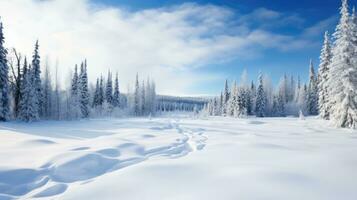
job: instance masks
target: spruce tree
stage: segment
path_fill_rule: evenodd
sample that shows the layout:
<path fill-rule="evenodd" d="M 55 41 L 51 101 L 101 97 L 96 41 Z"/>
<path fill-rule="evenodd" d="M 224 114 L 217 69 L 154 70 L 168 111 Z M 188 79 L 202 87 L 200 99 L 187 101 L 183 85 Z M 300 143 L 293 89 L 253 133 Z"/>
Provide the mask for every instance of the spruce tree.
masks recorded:
<path fill-rule="evenodd" d="M 328 90 L 329 92 L 328 82 L 329 70 L 329 66 L 331 62 L 332 55 L 330 41 L 329 37 L 328 32 L 325 32 L 324 39 L 324 43 L 321 51 L 320 60 L 318 80 L 318 85 L 319 99 L 318 97 L 319 111 L 320 117 L 324 119 L 329 119 L 330 108 L 328 103 L 329 97 Z"/>
<path fill-rule="evenodd" d="M 78 68 L 77 65 L 75 65 L 75 69 L 73 75 L 72 82 L 71 82 L 70 101 L 70 118 L 73 119 L 77 119 L 81 117 L 80 97 L 79 80 L 78 72 Z"/>
<path fill-rule="evenodd" d="M 229 97 L 229 99 L 227 103 L 226 114 L 228 116 L 236 116 L 234 115 L 238 113 L 236 111 L 237 109 L 237 103 L 238 91 L 238 87 L 236 81 L 234 81 L 233 85 L 232 83 L 231 91 Z M 215 115 L 217 115 L 216 113 Z"/>
<path fill-rule="evenodd" d="M 3 30 L 3 25 L 1 21 L 0 22 L 0 119 L 1 121 L 5 121 L 10 118 L 9 98 L 9 92 L 8 71 L 8 65 L 6 55 L 7 57 L 7 51 L 4 45 L 5 40 Z"/>
<path fill-rule="evenodd" d="M 50 73 L 48 63 L 47 63 L 45 68 L 45 72 L 43 86 L 42 92 L 43 90 L 43 104 L 42 102 L 43 109 L 42 107 L 43 113 L 43 117 L 47 119 L 48 119 L 51 117 L 52 103 L 52 87 Z"/>
<path fill-rule="evenodd" d="M 106 86 L 105 98 L 107 103 L 111 105 L 113 104 L 113 90 L 112 79 L 112 75 L 110 71 L 108 71 L 108 74 Z"/>
<path fill-rule="evenodd" d="M 225 115 L 227 114 L 228 100 L 229 102 L 230 95 L 229 91 L 228 80 L 226 80 L 225 83 L 224 90 L 223 99 L 222 114 Z"/>
<path fill-rule="evenodd" d="M 236 107 L 235 116 L 238 117 L 246 117 L 247 115 L 247 91 L 245 87 L 239 87 L 238 89 L 237 87 Z"/>
<path fill-rule="evenodd" d="M 280 117 L 285 116 L 285 105 L 287 102 L 286 98 L 289 98 L 289 90 L 287 90 L 287 79 L 285 75 L 281 80 L 279 86 L 278 90 L 278 94 L 276 97 L 276 111 L 275 115 Z"/>
<path fill-rule="evenodd" d="M 357 128 L 357 98 L 356 100 L 357 93 L 357 72 L 356 63 L 354 63 L 356 56 L 356 47 L 354 43 L 352 27 L 352 21 L 349 14 L 347 0 L 342 0 L 342 5 L 340 11 L 341 16 L 335 32 L 333 36 L 335 40 L 332 51 L 333 56 L 331 60 L 328 84 L 330 89 L 329 98 L 329 104 L 331 107 L 330 117 L 335 125 L 342 127 Z"/>
<path fill-rule="evenodd" d="M 96 85 L 93 98 L 92 107 L 93 108 L 97 108 L 95 107 L 99 106 L 99 94 L 100 96 L 99 92 L 100 88 L 98 87 L 100 87 L 99 82 L 99 78 L 97 78 L 96 83 Z"/>
<path fill-rule="evenodd" d="M 37 98 L 36 102 L 37 102 L 37 112 L 39 116 L 43 116 L 42 105 L 43 100 L 42 91 L 41 76 L 40 61 L 39 48 L 39 44 L 38 39 L 35 44 L 35 47 L 32 59 L 32 68 L 34 79 L 34 83 L 33 87 L 35 88 L 35 98 Z"/>
<path fill-rule="evenodd" d="M 277 95 L 274 95 L 273 100 L 272 111 L 271 115 L 274 117 L 277 117 L 278 115 L 278 111 L 279 113 L 278 108 L 278 99 Z"/>
<path fill-rule="evenodd" d="M 317 115 L 318 113 L 318 97 L 317 80 L 316 78 L 312 60 L 310 62 L 309 82 L 307 96 L 307 111 L 309 115 Z"/>
<path fill-rule="evenodd" d="M 266 95 L 264 89 L 263 80 L 263 76 L 260 72 L 258 80 L 257 96 L 256 99 L 255 113 L 257 117 L 263 117 L 265 116 L 266 104 Z"/>
<path fill-rule="evenodd" d="M 105 99 L 104 92 L 104 80 L 102 75 L 100 78 L 99 90 L 98 97 L 98 106 L 102 107 L 104 103 Z"/>
<path fill-rule="evenodd" d="M 30 67 L 32 66 L 27 66 L 27 63 L 25 59 L 22 78 L 21 91 L 20 110 L 19 118 L 24 121 L 28 122 L 35 121 L 39 119 L 38 110 L 38 100 L 35 94 L 36 90 L 37 89 L 33 86 L 35 85 L 35 81 L 34 70 Z"/>
<path fill-rule="evenodd" d="M 119 86 L 118 73 L 116 73 L 115 84 L 114 89 L 113 102 L 113 106 L 116 107 L 120 107 L 120 95 Z"/>
<path fill-rule="evenodd" d="M 90 113 L 89 108 L 89 94 L 88 85 L 87 66 L 87 62 L 85 59 L 84 63 L 81 64 L 81 70 L 79 78 L 79 90 L 80 100 L 81 116 L 84 118 L 88 118 Z"/>
<path fill-rule="evenodd" d="M 142 83 L 140 94 L 140 113 L 142 114 L 146 114 L 146 94 L 144 80 Z"/>
<path fill-rule="evenodd" d="M 134 113 L 136 116 L 140 115 L 140 90 L 139 83 L 138 74 L 136 74 L 135 86 L 134 97 Z"/>
<path fill-rule="evenodd" d="M 281 117 L 285 117 L 286 116 L 285 105 L 286 101 L 285 103 L 283 95 L 279 94 L 277 100 L 277 116 Z"/>

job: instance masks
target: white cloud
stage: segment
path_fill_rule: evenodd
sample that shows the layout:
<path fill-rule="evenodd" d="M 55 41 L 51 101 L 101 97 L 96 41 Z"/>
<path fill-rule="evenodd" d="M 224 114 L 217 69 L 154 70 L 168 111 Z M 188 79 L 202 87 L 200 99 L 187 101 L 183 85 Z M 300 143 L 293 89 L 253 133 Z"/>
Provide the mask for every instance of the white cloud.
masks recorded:
<path fill-rule="evenodd" d="M 322 20 L 318 22 L 312 26 L 309 27 L 304 30 L 303 35 L 305 37 L 312 37 L 316 36 L 323 37 L 323 33 L 331 28 L 338 20 L 338 16 L 335 15 L 323 20 Z"/>
<path fill-rule="evenodd" d="M 202 75 L 192 72 L 192 68 L 203 66 L 212 63 L 219 62 L 239 56 L 243 57 L 250 56 L 261 48 L 274 48 L 281 49 L 282 44 L 286 44 L 284 48 L 291 49 L 287 42 L 294 39 L 288 36 L 279 35 L 259 30 L 249 30 L 241 24 L 232 23 L 234 19 L 234 12 L 227 8 L 209 5 L 186 4 L 175 6 L 131 12 L 121 8 L 96 5 L 86 0 L 0 0 L 0 11 L 5 29 L 7 47 L 14 47 L 30 56 L 36 39 L 40 40 L 40 50 L 43 56 L 47 55 L 54 60 L 58 58 L 62 77 L 67 76 L 70 69 L 77 63 L 87 57 L 89 68 L 89 77 L 93 83 L 99 73 L 106 74 L 108 68 L 118 72 L 123 88 L 134 79 L 136 71 L 142 76 L 149 76 L 155 79 L 160 93 L 169 94 L 184 94 L 192 84 L 199 84 L 217 78 L 213 76 Z M 261 15 L 274 18 L 280 15 L 271 11 L 261 10 Z"/>

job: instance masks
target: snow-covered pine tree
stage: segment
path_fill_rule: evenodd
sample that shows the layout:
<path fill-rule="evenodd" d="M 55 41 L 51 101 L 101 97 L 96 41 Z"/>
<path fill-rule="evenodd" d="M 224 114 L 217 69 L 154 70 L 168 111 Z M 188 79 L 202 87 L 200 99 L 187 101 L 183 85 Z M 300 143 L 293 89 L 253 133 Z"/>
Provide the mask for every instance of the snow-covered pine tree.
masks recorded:
<path fill-rule="evenodd" d="M 247 115 L 247 88 L 242 86 L 243 87 L 238 87 L 237 90 L 236 104 L 235 117 L 246 117 Z"/>
<path fill-rule="evenodd" d="M 354 43 L 352 27 L 353 23 L 350 17 L 347 0 L 342 0 L 342 5 L 340 11 L 341 17 L 335 31 L 334 36 L 335 40 L 332 51 L 333 56 L 331 60 L 328 84 L 330 89 L 329 98 L 329 104 L 331 107 L 330 117 L 334 124 L 340 127 L 357 128 L 357 83 L 357 68 L 354 61 L 356 58 L 356 46 Z"/>
<path fill-rule="evenodd" d="M 288 102 L 293 102 L 294 100 L 295 93 L 296 87 L 296 82 L 294 78 L 295 77 L 291 75 L 290 79 L 289 90 L 288 88 L 289 92 L 289 97 Z"/>
<path fill-rule="evenodd" d="M 320 59 L 320 63 L 318 73 L 318 85 L 319 99 L 318 97 L 319 111 L 320 117 L 323 119 L 329 119 L 329 116 L 330 110 L 328 102 L 329 96 L 328 92 L 329 90 L 328 84 L 329 66 L 331 62 L 332 54 L 331 49 L 330 40 L 328 32 L 325 32 L 324 39 L 324 43 L 321 52 Z"/>
<path fill-rule="evenodd" d="M 112 75 L 109 69 L 108 74 L 106 86 L 106 90 L 105 95 L 106 102 L 112 105 L 113 103 L 113 88 L 112 79 Z"/>
<path fill-rule="evenodd" d="M 5 40 L 3 30 L 3 25 L 1 21 L 0 22 L 0 119 L 1 121 L 5 121 L 10 118 L 10 114 L 9 101 L 10 103 L 9 96 L 9 91 L 8 72 L 8 65 L 6 55 L 7 57 L 7 51 L 4 45 Z"/>
<path fill-rule="evenodd" d="M 263 77 L 262 73 L 260 73 L 258 78 L 258 82 L 257 95 L 256 100 L 255 113 L 257 117 L 263 117 L 265 116 L 266 104 L 266 95 L 264 89 L 263 81 Z"/>
<path fill-rule="evenodd" d="M 226 80 L 225 83 L 223 97 L 222 113 L 223 117 L 224 116 L 227 114 L 228 100 L 229 102 L 230 95 L 229 91 L 228 80 Z"/>
<path fill-rule="evenodd" d="M 20 107 L 19 118 L 23 121 L 29 122 L 38 120 L 39 119 L 38 110 L 38 100 L 36 96 L 34 95 L 36 91 L 36 87 L 33 87 L 34 83 L 35 83 L 34 72 L 31 66 L 27 66 L 27 62 L 25 58 L 23 70 L 21 89 L 20 92 L 21 92 Z"/>
<path fill-rule="evenodd" d="M 281 80 L 278 89 L 278 93 L 276 101 L 277 105 L 276 110 L 276 116 L 285 116 L 285 105 L 287 102 L 286 98 L 289 98 L 289 92 L 287 89 L 287 81 L 286 74 Z"/>
<path fill-rule="evenodd" d="M 135 86 L 134 97 L 134 113 L 136 116 L 140 115 L 140 92 L 139 81 L 138 74 L 136 74 Z"/>
<path fill-rule="evenodd" d="M 43 86 L 42 90 L 43 94 L 42 93 L 43 99 L 42 106 L 43 116 L 45 119 L 49 119 L 51 118 L 52 104 L 52 85 L 51 81 L 50 72 L 48 61 L 46 61 L 44 76 Z"/>
<path fill-rule="evenodd" d="M 317 80 L 315 74 L 314 68 L 312 60 L 310 60 L 309 77 L 309 82 L 307 94 L 307 113 L 310 115 L 317 115 L 318 113 L 318 97 Z"/>
<path fill-rule="evenodd" d="M 219 115 L 222 116 L 223 106 L 224 103 L 222 102 L 224 102 L 223 97 L 223 92 L 220 93 L 219 104 Z"/>
<path fill-rule="evenodd" d="M 298 106 L 298 102 L 300 97 L 300 93 L 301 85 L 300 76 L 298 76 L 297 81 L 295 92 L 294 97 L 294 101 Z"/>
<path fill-rule="evenodd" d="M 119 86 L 118 73 L 116 73 L 115 83 L 114 90 L 113 100 L 112 103 L 114 107 L 121 107 L 120 104 L 120 95 Z"/>
<path fill-rule="evenodd" d="M 96 83 L 95 89 L 93 97 L 92 106 L 92 108 L 95 108 L 100 105 L 99 100 L 100 96 L 99 98 L 100 93 L 99 95 L 100 91 L 100 87 L 99 78 L 97 78 Z"/>
<path fill-rule="evenodd" d="M 32 68 L 34 79 L 34 83 L 33 87 L 35 88 L 35 98 L 37 98 L 37 111 L 39 116 L 42 116 L 43 114 L 42 108 L 43 108 L 42 104 L 43 100 L 42 92 L 41 75 L 40 61 L 39 48 L 39 41 L 37 40 L 35 44 L 34 53 L 33 52 L 32 63 Z"/>
<path fill-rule="evenodd" d="M 80 85 L 79 82 L 78 69 L 77 65 L 75 65 L 75 69 L 73 75 L 72 82 L 71 82 L 70 101 L 70 111 L 69 109 L 70 115 L 70 119 L 78 119 L 81 117 L 81 113 L 80 96 L 80 88 L 79 90 Z"/>
<path fill-rule="evenodd" d="M 282 96 L 284 102 L 287 103 L 289 100 L 289 88 L 288 79 L 286 74 L 284 74 L 284 75 L 281 79 L 279 85 L 279 95 L 281 95 L 281 98 Z"/>
<path fill-rule="evenodd" d="M 278 99 L 277 95 L 274 95 L 273 100 L 272 111 L 271 116 L 273 117 L 277 117 L 278 115 Z"/>
<path fill-rule="evenodd" d="M 236 81 L 234 81 L 233 85 L 232 83 L 231 91 L 230 93 L 228 103 L 227 101 L 226 114 L 228 116 L 235 116 L 237 108 L 237 103 L 238 91 L 238 87 Z"/>
<path fill-rule="evenodd" d="M 88 83 L 87 66 L 87 62 L 85 59 L 84 63 L 81 64 L 81 69 L 79 79 L 79 95 L 80 101 L 81 117 L 86 118 L 88 118 L 90 113 L 89 108 L 89 94 Z"/>
<path fill-rule="evenodd" d="M 151 114 L 152 112 L 152 101 L 151 103 L 152 99 L 151 97 L 152 95 L 151 83 L 149 79 L 149 77 L 146 82 L 145 89 L 145 106 L 147 114 Z"/>
<path fill-rule="evenodd" d="M 264 114 L 265 112 L 265 117 L 269 116 L 271 114 L 272 102 L 273 102 L 274 90 L 271 79 L 270 79 L 268 75 L 263 75 L 263 88 L 265 96 L 265 109 Z"/>
<path fill-rule="evenodd" d="M 245 116 L 251 114 L 252 105 L 251 98 L 251 93 L 248 79 L 248 75 L 247 70 L 243 70 L 240 80 L 241 80 L 240 85 L 240 89 L 239 87 L 238 94 L 239 98 L 238 99 L 239 111 L 239 115 L 240 117 Z"/>
<path fill-rule="evenodd" d="M 150 99 L 151 109 L 151 114 L 154 114 L 156 111 L 157 107 L 156 92 L 156 85 L 154 81 L 152 80 L 151 79 L 150 90 L 151 88 L 150 93 L 151 101 Z"/>
<path fill-rule="evenodd" d="M 286 101 L 285 103 L 284 98 L 280 93 L 277 98 L 277 115 L 280 117 L 285 117 L 286 115 L 285 107 Z"/>
<path fill-rule="evenodd" d="M 145 92 L 145 106 L 147 114 L 151 114 L 151 115 L 155 113 L 156 107 L 156 101 L 155 83 L 148 78 L 147 80 Z"/>
<path fill-rule="evenodd" d="M 55 72 L 55 83 L 54 100 L 54 105 L 53 109 L 54 111 L 54 115 L 55 119 L 59 120 L 61 117 L 61 105 L 60 88 L 58 78 L 58 61 L 56 61 Z"/>
<path fill-rule="evenodd" d="M 102 75 L 100 78 L 99 90 L 97 91 L 99 91 L 98 94 L 98 106 L 101 107 L 103 106 L 105 100 L 104 87 L 104 79 Z"/>
<path fill-rule="evenodd" d="M 141 115 L 147 114 L 146 113 L 146 94 L 144 81 L 142 81 L 142 85 L 140 89 L 141 89 L 140 92 L 140 111 Z"/>
<path fill-rule="evenodd" d="M 252 105 L 251 111 L 251 115 L 253 115 L 255 110 L 255 106 L 256 94 L 256 88 L 254 82 L 255 81 L 251 81 L 250 91 L 251 99 L 251 107 Z"/>
<path fill-rule="evenodd" d="M 212 111 L 213 109 L 212 113 L 213 111 L 213 116 L 218 116 L 220 112 L 219 109 L 218 103 L 219 105 L 219 103 L 217 98 L 214 98 L 213 102 L 213 106 Z"/>
<path fill-rule="evenodd" d="M 245 106 L 247 113 L 247 115 L 252 115 L 252 109 L 253 105 L 252 107 L 253 102 L 252 101 L 252 97 L 251 90 L 248 88 L 246 88 L 244 92 L 245 92 Z"/>

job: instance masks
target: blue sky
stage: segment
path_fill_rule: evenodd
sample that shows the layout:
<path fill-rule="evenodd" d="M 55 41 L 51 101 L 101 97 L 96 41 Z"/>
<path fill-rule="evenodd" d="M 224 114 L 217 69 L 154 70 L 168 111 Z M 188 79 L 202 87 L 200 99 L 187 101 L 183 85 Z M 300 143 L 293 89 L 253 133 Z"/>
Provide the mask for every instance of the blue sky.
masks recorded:
<path fill-rule="evenodd" d="M 217 73 L 230 79 L 238 79 L 243 69 L 247 69 L 249 75 L 251 79 L 255 79 L 260 70 L 270 75 L 274 83 L 277 83 L 280 77 L 285 73 L 294 75 L 306 79 L 308 72 L 309 58 L 313 59 L 316 68 L 318 64 L 318 58 L 324 30 L 333 31 L 338 19 L 338 9 L 340 5 L 340 1 L 336 0 L 301 0 L 297 1 L 277 0 L 198 0 L 193 2 L 202 5 L 210 4 L 225 7 L 230 9 L 236 13 L 234 21 L 239 21 L 242 14 L 248 14 L 258 9 L 265 9 L 282 15 L 275 20 L 266 20 L 261 19 L 253 21 L 249 26 L 254 27 L 264 27 L 263 30 L 279 34 L 290 36 L 298 40 L 300 39 L 308 42 L 308 46 L 289 50 L 281 50 L 274 48 L 267 48 L 259 50 L 259 55 L 255 55 L 251 58 L 247 58 L 238 56 L 228 61 L 217 63 L 210 63 L 202 67 L 195 69 L 198 73 Z M 98 2 L 114 6 L 124 7 L 130 10 L 139 10 L 178 5 L 187 2 L 176 0 L 138 1 L 121 0 L 95 0 Z M 191 93 L 197 92 L 202 93 L 214 93 L 220 90 L 222 86 L 222 80 L 210 81 L 209 86 L 205 85 L 197 85 L 192 87 Z M 288 17 L 292 18 L 283 23 L 279 23 Z M 350 5 L 356 4 L 356 1 L 350 1 Z"/>
<path fill-rule="evenodd" d="M 271 76 L 273 84 L 277 84 L 281 76 L 285 74 L 299 76 L 306 81 L 310 57 L 314 62 L 316 68 L 317 66 L 324 31 L 334 31 L 339 15 L 340 0 L 291 1 L 283 0 L 199 0 L 195 1 L 161 0 L 154 1 L 106 0 L 1 0 L 0 5 L 1 18 L 5 25 L 6 46 L 15 47 L 28 56 L 32 53 L 34 40 L 40 39 L 40 51 L 51 67 L 58 60 L 61 71 L 62 87 L 68 87 L 68 77 L 75 64 L 87 58 L 90 81 L 93 83 L 100 74 L 106 74 L 109 69 L 119 74 L 121 90 L 125 92 L 131 89 L 136 73 L 139 72 L 140 78 L 147 77 L 155 79 L 158 93 L 172 95 L 218 95 L 222 87 L 225 79 L 238 80 L 243 70 L 247 69 L 250 79 L 256 80 L 259 70 Z M 350 5 L 357 5 L 356 0 L 349 0 Z"/>

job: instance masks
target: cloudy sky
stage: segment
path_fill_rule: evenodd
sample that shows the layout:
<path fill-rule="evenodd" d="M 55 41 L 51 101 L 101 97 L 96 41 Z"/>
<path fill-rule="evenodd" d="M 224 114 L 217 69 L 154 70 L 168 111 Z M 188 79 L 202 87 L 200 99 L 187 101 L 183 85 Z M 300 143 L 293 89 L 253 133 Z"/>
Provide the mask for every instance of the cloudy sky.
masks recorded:
<path fill-rule="evenodd" d="M 317 66 L 323 31 L 328 30 L 333 31 L 338 15 L 339 0 L 302 0 L 293 2 L 284 0 L 201 0 L 188 2 L 176 0 L 135 1 L 129 0 L 0 0 L 0 15 L 5 27 L 6 47 L 15 47 L 24 54 L 31 56 L 36 39 L 40 40 L 40 51 L 44 61 L 47 57 L 52 68 L 58 60 L 63 87 L 68 84 L 67 77 L 74 65 L 86 58 L 88 62 L 90 81 L 94 82 L 97 76 L 106 75 L 109 68 L 119 74 L 121 89 L 126 91 L 138 71 L 140 77 L 150 77 L 156 81 L 158 92 L 162 94 L 179 95 L 207 95 L 218 94 L 225 79 L 237 79 L 245 68 L 248 72 L 251 79 L 255 79 L 259 71 L 269 74 L 275 83 L 283 73 L 307 77 L 309 58 L 313 59 Z M 356 0 L 350 0 L 350 4 L 356 4 Z"/>

